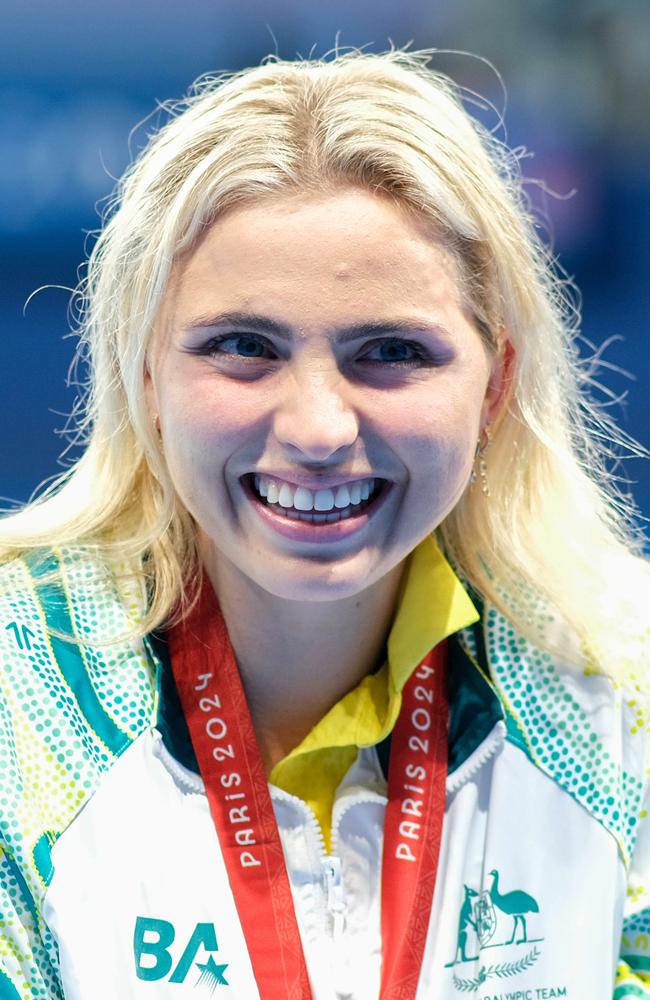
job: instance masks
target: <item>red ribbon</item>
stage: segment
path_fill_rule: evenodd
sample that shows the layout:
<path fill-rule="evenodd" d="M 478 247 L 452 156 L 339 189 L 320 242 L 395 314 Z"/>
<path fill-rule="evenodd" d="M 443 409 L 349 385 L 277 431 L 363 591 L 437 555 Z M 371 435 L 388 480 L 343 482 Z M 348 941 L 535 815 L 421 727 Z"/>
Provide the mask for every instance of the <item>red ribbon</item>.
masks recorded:
<path fill-rule="evenodd" d="M 206 580 L 198 602 L 189 617 L 170 630 L 168 638 L 173 671 L 224 859 L 256 980 L 262 1000 L 310 1000 L 311 992 L 287 871 L 265 771 L 227 629 L 212 588 Z M 437 869 L 444 811 L 447 752 L 446 642 L 426 655 L 404 688 L 402 708 L 392 737 L 382 868 L 382 963 L 380 1000 L 411 1000 L 415 996 L 425 946 Z"/>

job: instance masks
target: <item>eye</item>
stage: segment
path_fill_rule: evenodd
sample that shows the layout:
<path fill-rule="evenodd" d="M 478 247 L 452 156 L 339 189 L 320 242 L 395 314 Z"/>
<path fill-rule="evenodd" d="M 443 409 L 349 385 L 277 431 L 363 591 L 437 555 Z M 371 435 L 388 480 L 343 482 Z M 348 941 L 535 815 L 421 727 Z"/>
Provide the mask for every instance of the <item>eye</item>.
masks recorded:
<path fill-rule="evenodd" d="M 432 360 L 425 349 L 418 343 L 400 338 L 387 338 L 375 343 L 369 352 L 364 354 L 361 360 L 382 364 L 412 365 Z"/>
<path fill-rule="evenodd" d="M 268 358 L 275 355 L 272 349 L 264 339 L 254 334 L 246 333 L 239 334 L 227 334 L 210 340 L 205 349 L 205 353 L 214 356 L 228 356 L 245 359 Z"/>

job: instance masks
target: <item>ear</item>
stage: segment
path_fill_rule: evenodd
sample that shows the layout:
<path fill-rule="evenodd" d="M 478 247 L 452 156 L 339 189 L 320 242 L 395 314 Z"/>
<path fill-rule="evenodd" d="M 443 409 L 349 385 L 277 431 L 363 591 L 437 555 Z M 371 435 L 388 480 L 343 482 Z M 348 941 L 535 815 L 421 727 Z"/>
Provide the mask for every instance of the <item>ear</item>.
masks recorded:
<path fill-rule="evenodd" d="M 503 330 L 499 339 L 498 351 L 492 357 L 491 371 L 484 400 L 481 417 L 481 433 L 487 425 L 494 426 L 505 411 L 514 386 L 516 366 L 516 352 L 505 330 Z"/>

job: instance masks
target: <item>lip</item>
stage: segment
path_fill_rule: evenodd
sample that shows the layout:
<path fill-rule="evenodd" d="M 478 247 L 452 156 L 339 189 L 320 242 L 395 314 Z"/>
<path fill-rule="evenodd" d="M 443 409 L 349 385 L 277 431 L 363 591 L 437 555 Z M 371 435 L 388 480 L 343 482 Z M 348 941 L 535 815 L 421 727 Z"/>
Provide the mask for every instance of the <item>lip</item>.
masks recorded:
<path fill-rule="evenodd" d="M 260 502 L 252 488 L 248 477 L 243 477 L 240 481 L 248 500 L 260 519 L 276 533 L 293 540 L 311 543 L 333 543 L 350 537 L 362 531 L 376 515 L 383 506 L 391 491 L 391 484 L 384 479 L 378 495 L 371 505 L 362 512 L 353 517 L 349 517 L 334 523 L 316 524 L 298 520 L 290 520 L 286 516 L 277 514 L 268 506 Z M 355 480 L 339 480 L 338 485 Z M 331 487 L 332 479 L 326 486 L 322 484 L 319 488 Z"/>

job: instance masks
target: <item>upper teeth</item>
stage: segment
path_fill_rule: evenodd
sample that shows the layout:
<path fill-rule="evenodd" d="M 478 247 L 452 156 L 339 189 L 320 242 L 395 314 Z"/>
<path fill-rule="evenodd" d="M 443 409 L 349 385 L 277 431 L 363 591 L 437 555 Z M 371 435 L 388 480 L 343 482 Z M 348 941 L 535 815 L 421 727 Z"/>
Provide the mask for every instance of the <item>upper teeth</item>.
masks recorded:
<path fill-rule="evenodd" d="M 255 486 L 261 496 L 266 497 L 268 503 L 303 511 L 315 510 L 325 512 L 357 504 L 368 498 L 377 483 L 374 478 L 360 480 L 341 485 L 334 489 L 323 489 L 314 491 L 302 486 L 297 486 L 259 474 L 255 474 Z"/>

